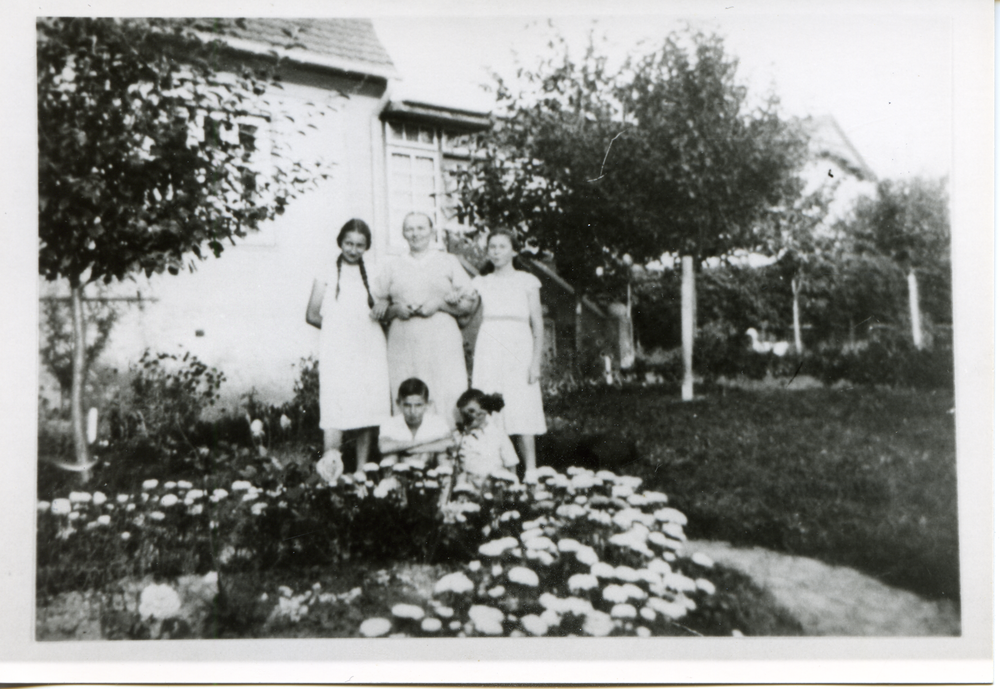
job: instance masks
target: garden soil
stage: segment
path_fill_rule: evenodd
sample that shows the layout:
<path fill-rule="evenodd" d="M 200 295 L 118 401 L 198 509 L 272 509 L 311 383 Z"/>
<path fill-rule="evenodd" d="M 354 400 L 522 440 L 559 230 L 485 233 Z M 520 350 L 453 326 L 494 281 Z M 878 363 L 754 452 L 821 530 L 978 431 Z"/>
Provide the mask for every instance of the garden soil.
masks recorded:
<path fill-rule="evenodd" d="M 932 601 L 924 599 L 913 593 L 888 586 L 851 568 L 828 565 L 813 559 L 779 553 L 759 547 L 735 547 L 726 542 L 712 541 L 689 541 L 684 550 L 690 554 L 701 552 L 720 564 L 742 572 L 767 591 L 800 622 L 807 636 L 947 636 L 960 634 L 960 617 L 955 603 L 945 600 Z"/>

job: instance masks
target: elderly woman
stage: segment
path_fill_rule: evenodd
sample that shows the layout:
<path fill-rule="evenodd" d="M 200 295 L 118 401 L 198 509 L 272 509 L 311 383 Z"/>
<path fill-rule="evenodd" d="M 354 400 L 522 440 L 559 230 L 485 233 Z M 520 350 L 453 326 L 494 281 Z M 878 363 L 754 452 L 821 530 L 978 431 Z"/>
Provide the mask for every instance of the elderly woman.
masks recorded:
<path fill-rule="evenodd" d="M 427 384 L 437 413 L 454 429 L 456 420 L 454 412 L 457 399 L 469 386 L 461 333 L 456 320 L 473 312 L 478 305 L 478 295 L 472 290 L 470 278 L 456 257 L 431 247 L 434 233 L 431 219 L 423 213 L 410 213 L 404 219 L 402 232 L 409 246 L 409 253 L 388 261 L 373 288 L 373 295 L 378 301 L 374 313 L 390 322 L 387 347 L 390 388 L 394 390 L 405 380 L 418 377 Z"/>

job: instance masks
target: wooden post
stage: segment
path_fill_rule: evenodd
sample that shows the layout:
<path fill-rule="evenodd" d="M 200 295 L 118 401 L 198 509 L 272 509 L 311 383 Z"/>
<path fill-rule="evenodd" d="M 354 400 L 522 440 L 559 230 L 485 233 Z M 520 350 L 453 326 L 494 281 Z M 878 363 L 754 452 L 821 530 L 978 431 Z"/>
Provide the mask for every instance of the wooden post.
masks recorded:
<path fill-rule="evenodd" d="M 682 256 L 681 313 L 682 347 L 684 367 L 684 376 L 682 386 L 682 401 L 689 401 L 693 399 L 693 353 L 694 331 L 694 293 L 695 289 L 694 280 L 693 258 L 689 256 Z"/>
<path fill-rule="evenodd" d="M 801 335 L 801 331 L 799 307 L 799 282 L 797 278 L 793 278 L 792 283 L 793 301 L 792 306 L 793 314 L 793 329 L 795 352 L 800 355 L 803 351 L 803 347 Z"/>
<path fill-rule="evenodd" d="M 917 278 L 912 266 L 908 274 L 909 305 L 912 335 L 914 346 L 918 349 L 923 349 L 923 343 Z"/>
<path fill-rule="evenodd" d="M 583 369 L 582 355 L 583 351 L 583 304 L 581 296 L 577 296 L 575 304 L 575 344 L 574 355 L 575 365 L 578 374 L 582 375 Z"/>
<path fill-rule="evenodd" d="M 75 459 L 78 466 L 85 467 L 89 459 L 89 451 L 84 424 L 83 401 L 83 391 L 86 367 L 86 356 L 85 323 L 82 304 L 84 289 L 82 285 L 71 285 L 71 305 L 74 336 L 71 400 L 71 417 Z M 83 469 L 80 476 L 81 485 L 89 481 L 89 471 Z"/>

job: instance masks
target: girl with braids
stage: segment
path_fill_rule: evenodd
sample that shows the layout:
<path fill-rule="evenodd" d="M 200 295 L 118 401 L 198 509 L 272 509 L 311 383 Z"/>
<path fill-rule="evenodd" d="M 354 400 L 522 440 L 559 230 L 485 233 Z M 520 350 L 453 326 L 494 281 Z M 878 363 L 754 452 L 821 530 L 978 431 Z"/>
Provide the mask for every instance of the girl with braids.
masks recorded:
<path fill-rule="evenodd" d="M 307 323 L 321 329 L 319 366 L 320 400 L 320 423 L 324 436 L 324 457 L 321 461 L 328 479 L 342 473 L 343 465 L 340 455 L 345 431 L 359 430 L 356 447 L 357 469 L 368 460 L 377 426 L 390 412 L 390 392 L 386 356 L 386 340 L 381 325 L 372 313 L 375 303 L 369 283 L 369 269 L 365 264 L 363 255 L 371 245 L 371 232 L 364 220 L 352 219 L 343 226 L 336 240 L 341 251 L 336 261 L 336 271 L 324 281 L 314 281 L 306 316 Z"/>
<path fill-rule="evenodd" d="M 504 431 L 514 437 L 525 463 L 525 482 L 534 482 L 536 473 L 535 436 L 544 434 L 546 430 L 539 379 L 543 347 L 543 327 L 539 280 L 531 273 L 515 269 L 513 262 L 518 249 L 515 237 L 509 230 L 499 229 L 490 233 L 487 242 L 487 252 L 491 265 L 471 282 L 482 300 L 482 322 L 475 345 L 471 385 L 482 389 L 499 391 L 507 402 L 499 420 Z"/>
<path fill-rule="evenodd" d="M 457 456 L 458 455 L 460 476 L 464 477 L 475 486 L 480 487 L 484 479 L 493 471 L 504 469 L 513 471 L 518 463 L 518 456 L 508 436 L 496 421 L 495 415 L 504 408 L 504 398 L 499 394 L 487 394 L 477 388 L 467 389 L 458 399 L 457 406 L 461 419 L 459 427 Z"/>

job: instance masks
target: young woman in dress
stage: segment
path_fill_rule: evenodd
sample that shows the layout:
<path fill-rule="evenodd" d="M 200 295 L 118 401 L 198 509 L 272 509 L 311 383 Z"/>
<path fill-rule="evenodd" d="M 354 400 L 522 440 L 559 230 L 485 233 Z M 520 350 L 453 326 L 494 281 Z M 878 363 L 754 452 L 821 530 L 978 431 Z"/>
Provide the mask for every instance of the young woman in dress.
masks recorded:
<path fill-rule="evenodd" d="M 454 412 L 456 401 L 469 384 L 461 334 L 456 319 L 473 311 L 478 304 L 469 276 L 456 257 L 431 246 L 434 232 L 430 218 L 422 213 L 410 213 L 403 221 L 403 235 L 409 246 L 409 253 L 388 261 L 373 288 L 373 293 L 378 302 L 373 313 L 390 321 L 388 336 L 388 370 L 391 389 L 396 389 L 405 379 L 416 378 L 422 379 L 433 392 L 435 410 L 454 430 L 456 423 Z"/>
<path fill-rule="evenodd" d="M 336 271 L 326 279 L 314 282 L 307 310 L 306 321 L 321 330 L 319 367 L 320 385 L 320 425 L 324 434 L 324 461 L 344 470 L 340 455 L 345 431 L 359 429 L 356 448 L 357 468 L 367 462 L 378 424 L 390 413 L 391 397 L 386 359 L 386 342 L 384 333 L 373 311 L 375 303 L 369 283 L 369 273 L 363 256 L 371 244 L 371 231 L 363 220 L 351 219 L 343 226 L 336 240 L 341 252 L 336 261 Z"/>
<path fill-rule="evenodd" d="M 493 271 L 476 277 L 472 282 L 482 301 L 482 323 L 476 340 L 472 378 L 473 387 L 501 394 L 506 403 L 499 415 L 506 433 L 514 436 L 525 464 L 525 481 L 534 481 L 536 469 L 535 436 L 547 432 L 539 383 L 544 331 L 540 298 L 541 283 L 534 275 L 514 268 L 513 260 L 517 253 L 517 244 L 513 234 L 506 230 L 496 230 L 488 236 L 487 252 Z"/>

